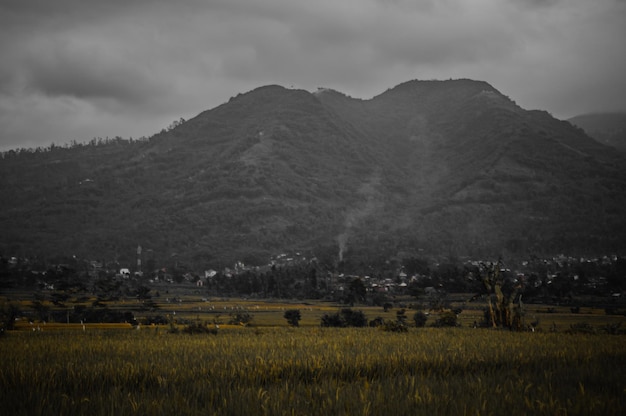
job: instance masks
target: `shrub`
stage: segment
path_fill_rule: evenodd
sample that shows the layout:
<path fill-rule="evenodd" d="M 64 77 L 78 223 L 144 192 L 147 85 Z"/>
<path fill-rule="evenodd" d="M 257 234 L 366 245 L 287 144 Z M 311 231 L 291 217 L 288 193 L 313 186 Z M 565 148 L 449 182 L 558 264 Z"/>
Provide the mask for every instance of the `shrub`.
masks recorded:
<path fill-rule="evenodd" d="M 384 325 L 384 320 L 381 316 L 374 318 L 374 319 L 369 321 L 369 326 L 372 327 L 379 327 Z"/>
<path fill-rule="evenodd" d="M 346 323 L 346 326 L 359 327 L 363 327 L 367 326 L 367 319 L 365 315 L 362 311 L 356 311 L 349 309 L 342 309 L 341 314 L 343 318 Z"/>
<path fill-rule="evenodd" d="M 82 321 L 96 323 L 113 323 L 128 322 L 134 325 L 137 323 L 132 312 L 128 311 L 124 312 L 106 307 L 101 308 L 89 307 L 85 307 L 82 305 L 75 305 L 73 313 L 69 314 L 69 320 L 72 322 L 78 322 Z M 57 311 L 51 314 L 51 316 L 56 322 L 64 322 L 68 317 L 67 312 L 61 311 Z"/>
<path fill-rule="evenodd" d="M 605 313 L 608 315 L 619 315 L 626 316 L 626 309 L 609 308 L 605 308 Z"/>
<path fill-rule="evenodd" d="M 401 321 L 397 321 L 387 320 L 382 327 L 383 331 L 394 332 L 407 332 L 408 330 L 407 326 Z"/>
<path fill-rule="evenodd" d="M 16 304 L 12 303 L 4 303 L 4 301 L 0 307 L 0 333 L 4 333 L 5 330 L 10 330 L 14 328 L 15 322 L 15 318 L 19 316 L 20 312 L 19 308 Z"/>
<path fill-rule="evenodd" d="M 247 312 L 238 312 L 234 314 L 231 314 L 231 318 L 229 322 L 229 324 L 234 325 L 241 325 L 245 326 L 249 324 L 250 324 L 253 319 L 253 316 Z"/>
<path fill-rule="evenodd" d="M 566 331 L 567 333 L 572 334 L 581 334 L 579 333 L 588 334 L 594 334 L 597 332 L 595 328 L 589 324 L 585 322 L 581 322 L 583 323 L 579 323 L 570 325 L 570 329 Z"/>
<path fill-rule="evenodd" d="M 326 314 L 322 316 L 321 321 L 321 326 L 324 327 L 363 327 L 367 326 L 367 319 L 365 315 L 362 311 L 355 311 L 351 309 L 347 308 L 342 310 L 338 313 L 332 314 Z"/>
<path fill-rule="evenodd" d="M 399 310 L 396 313 L 396 318 L 397 322 L 401 323 L 401 324 L 406 326 L 406 322 L 407 318 L 406 314 L 406 310 L 404 308 Z"/>
<path fill-rule="evenodd" d="M 426 324 L 428 317 L 423 311 L 419 311 L 414 314 L 413 319 L 415 323 L 416 327 L 424 327 Z"/>
<path fill-rule="evenodd" d="M 336 314 L 324 314 L 321 318 L 321 326 L 324 327 L 345 327 L 346 325 L 339 313 L 334 313 Z"/>
<path fill-rule="evenodd" d="M 439 317 L 433 324 L 434 327 L 453 327 L 457 326 L 457 316 L 454 312 L 450 311 L 446 311 L 442 313 L 441 313 Z"/>
<path fill-rule="evenodd" d="M 299 322 L 301 319 L 301 314 L 300 310 L 296 309 L 292 309 L 285 311 L 284 316 L 284 317 L 290 325 L 294 327 L 298 327 L 299 326 Z"/>
<path fill-rule="evenodd" d="M 168 322 L 167 318 L 161 315 L 154 315 L 152 316 L 148 316 L 144 318 L 142 323 L 145 325 L 150 325 L 154 324 L 155 325 L 164 325 L 168 323 Z"/>
<path fill-rule="evenodd" d="M 607 333 L 608 334 L 615 335 L 622 334 L 626 333 L 626 331 L 625 331 L 620 328 L 622 323 L 623 322 L 618 322 L 620 323 L 611 324 L 607 324 L 603 327 L 601 329 L 602 331 Z"/>
<path fill-rule="evenodd" d="M 183 328 L 182 332 L 188 334 L 210 334 L 217 335 L 218 330 L 214 327 L 210 328 L 206 324 L 196 323 L 188 325 Z"/>
<path fill-rule="evenodd" d="M 172 320 L 169 324 L 168 334 L 169 333 L 174 334 L 178 334 L 180 331 L 176 325 L 175 325 L 173 321 Z"/>

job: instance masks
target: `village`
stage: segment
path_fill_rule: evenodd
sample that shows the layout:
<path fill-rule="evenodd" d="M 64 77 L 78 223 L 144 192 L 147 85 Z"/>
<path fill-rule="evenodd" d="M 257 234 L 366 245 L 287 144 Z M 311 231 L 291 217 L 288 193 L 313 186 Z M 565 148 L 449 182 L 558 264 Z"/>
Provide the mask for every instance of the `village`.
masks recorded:
<path fill-rule="evenodd" d="M 176 286 L 187 290 L 212 296 L 243 296 L 255 298 L 326 298 L 365 301 L 365 297 L 415 295 L 438 292 L 480 292 L 486 266 L 497 267 L 504 281 L 521 286 L 526 298 L 563 303 L 572 302 L 572 296 L 583 295 L 602 297 L 614 301 L 622 300 L 626 286 L 626 258 L 613 255 L 591 258 L 560 255 L 545 259 L 535 258 L 518 262 L 513 268 L 495 260 L 462 259 L 455 262 L 439 262 L 418 258 L 390 262 L 384 270 L 371 270 L 366 274 L 348 272 L 338 265 L 333 269 L 321 266 L 316 258 L 307 258 L 299 252 L 281 253 L 271 257 L 267 265 L 249 266 L 240 261 L 228 268 L 197 271 L 175 266 L 156 267 L 154 261 L 142 266 L 139 247 L 137 262 L 133 265 L 84 259 L 70 258 L 61 263 L 40 263 L 27 258 L 0 257 L 0 284 L 2 289 L 21 288 L 36 291 L 57 291 L 76 284 L 96 293 L 106 286 L 103 282 L 108 280 L 110 287 L 139 286 L 149 290 L 167 290 L 167 286 Z"/>

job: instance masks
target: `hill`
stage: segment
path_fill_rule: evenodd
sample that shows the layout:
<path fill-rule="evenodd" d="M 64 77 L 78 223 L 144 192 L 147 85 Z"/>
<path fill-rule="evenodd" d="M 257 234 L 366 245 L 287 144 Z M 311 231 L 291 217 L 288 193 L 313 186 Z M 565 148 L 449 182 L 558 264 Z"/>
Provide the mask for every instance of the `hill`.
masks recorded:
<path fill-rule="evenodd" d="M 626 152 L 626 113 L 596 113 L 592 114 L 587 114 L 574 117 L 568 120 L 572 124 L 581 128 L 590 136 L 600 142 L 616 148 L 622 152 Z"/>
<path fill-rule="evenodd" d="M 143 246 L 144 264 L 185 264 L 195 268 L 227 266 L 237 260 L 264 265 L 272 254 L 297 252 L 332 263 L 371 264 L 404 255 L 513 256 L 562 252 L 591 254 L 623 251 L 626 247 L 626 159 L 571 125 L 555 119 L 545 112 L 524 110 L 485 82 L 466 80 L 405 82 L 369 100 L 354 99 L 336 91 L 321 89 L 314 93 L 269 85 L 234 97 L 230 101 L 142 142 L 120 140 L 39 151 L 6 152 L 0 162 L 0 229 L 0 245 L 3 255 L 74 255 L 133 264 L 137 245 Z"/>

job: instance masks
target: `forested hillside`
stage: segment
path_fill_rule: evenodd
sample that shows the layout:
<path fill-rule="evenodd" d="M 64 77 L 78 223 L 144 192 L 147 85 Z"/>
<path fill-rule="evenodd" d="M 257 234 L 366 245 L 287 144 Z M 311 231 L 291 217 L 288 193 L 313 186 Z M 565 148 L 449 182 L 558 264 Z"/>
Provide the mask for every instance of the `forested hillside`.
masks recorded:
<path fill-rule="evenodd" d="M 272 254 L 297 251 L 329 261 L 362 264 L 418 252 L 435 255 L 478 256 L 505 254 L 511 256 L 565 252 L 570 254 L 620 252 L 626 249 L 626 158 L 566 122 L 558 121 L 545 112 L 524 110 L 484 81 L 409 81 L 368 100 L 357 100 L 325 88 L 313 93 L 270 85 L 250 91 L 146 140 L 131 142 L 119 139 L 36 151 L 5 152 L 0 160 L 0 250 L 3 255 L 43 256 L 68 255 L 131 263 L 138 244 L 150 258 L 184 263 L 194 267 L 224 266 L 237 260 L 264 265 Z"/>

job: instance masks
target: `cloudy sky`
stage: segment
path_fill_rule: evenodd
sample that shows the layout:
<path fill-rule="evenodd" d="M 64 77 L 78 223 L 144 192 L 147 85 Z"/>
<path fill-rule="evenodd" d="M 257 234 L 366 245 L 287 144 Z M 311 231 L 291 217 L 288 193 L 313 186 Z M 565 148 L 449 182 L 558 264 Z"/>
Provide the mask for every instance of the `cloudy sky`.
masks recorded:
<path fill-rule="evenodd" d="M 473 78 L 486 81 L 527 109 L 544 109 L 561 119 L 592 111 L 626 111 L 626 0 L 194 0 L 152 0 L 0 0 L 0 150 L 86 141 L 94 137 L 131 137 L 150 136 L 180 117 L 187 119 L 227 101 L 230 97 L 263 85 L 276 84 L 313 91 L 320 87 L 329 87 L 359 98 L 370 98 L 402 82 L 413 79 Z"/>

